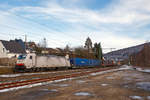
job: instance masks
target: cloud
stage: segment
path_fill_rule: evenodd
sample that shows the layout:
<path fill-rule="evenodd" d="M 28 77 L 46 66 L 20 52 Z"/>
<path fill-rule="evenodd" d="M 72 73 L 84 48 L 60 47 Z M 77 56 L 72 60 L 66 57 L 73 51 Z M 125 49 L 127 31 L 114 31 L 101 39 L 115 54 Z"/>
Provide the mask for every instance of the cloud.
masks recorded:
<path fill-rule="evenodd" d="M 105 24 L 114 24 L 129 25 L 133 25 L 140 26 L 142 25 L 140 24 L 145 22 L 145 24 L 141 24 L 143 25 L 148 24 L 147 21 L 150 22 L 150 16 L 149 11 L 150 13 L 150 8 L 148 5 L 149 3 L 150 5 L 150 1 L 146 0 L 118 0 L 110 6 L 101 10 L 98 9 L 93 11 L 94 10 L 89 9 L 77 8 L 73 7 L 71 8 L 63 5 L 66 5 L 70 3 L 68 0 L 61 0 L 64 2 L 60 4 L 61 3 L 56 2 L 57 0 L 55 2 L 52 0 L 51 0 L 44 5 L 46 6 L 36 7 L 29 6 L 21 7 L 16 7 L 10 10 L 13 12 L 25 12 L 30 14 L 27 16 L 31 15 L 32 12 L 33 14 L 31 17 L 35 16 L 34 15 L 34 14 L 39 15 L 43 15 L 42 17 L 46 19 L 49 18 L 51 18 L 50 15 L 58 20 L 70 23 L 88 23 L 93 25 Z M 70 2 L 73 4 L 76 2 L 79 2 L 79 0 L 74 0 Z M 147 6 L 145 7 L 146 4 Z"/>
<path fill-rule="evenodd" d="M 149 24 L 150 24 L 150 1 L 148 0 L 114 0 L 114 2 L 108 6 L 104 8 L 94 10 L 89 8 L 84 8 L 76 5 L 82 4 L 86 1 L 82 0 L 49 0 L 44 2 L 43 3 L 42 1 L 41 6 L 25 6 L 21 7 L 19 6 L 13 7 L 7 10 L 13 14 L 19 14 L 23 16 L 32 20 L 38 19 L 41 21 L 38 23 L 44 23 L 48 21 L 49 21 L 49 25 L 53 23 L 50 22 L 54 21 L 58 23 L 57 26 L 59 29 L 64 31 L 64 32 L 57 30 L 52 30 L 52 33 L 57 35 L 56 39 L 60 39 L 59 36 L 67 37 L 67 40 L 63 39 L 61 40 L 67 43 L 71 41 L 71 44 L 75 45 L 77 44 L 73 41 L 78 38 L 81 42 L 77 45 L 83 44 L 84 40 L 83 39 L 88 36 L 89 33 L 93 33 L 91 37 L 97 42 L 102 41 L 106 47 L 113 47 L 122 48 L 123 46 L 127 46 L 137 44 L 144 41 L 144 40 L 145 39 L 141 38 L 141 33 L 139 32 L 139 28 L 144 27 Z M 36 27 L 31 31 L 35 31 L 37 27 L 40 31 L 40 32 L 44 31 L 42 28 L 41 31 L 40 26 L 36 26 L 36 24 L 33 24 L 29 25 L 28 21 L 23 23 L 26 24 L 30 27 L 31 25 Z M 138 36 L 135 40 L 133 37 L 130 37 L 130 33 L 133 34 L 134 32 Z M 147 31 L 144 35 L 149 36 L 148 32 Z M 47 33 L 46 35 L 50 34 L 51 33 Z M 70 40 L 73 38 L 74 38 L 74 40 Z M 66 35 L 62 35 L 62 34 L 66 34 Z M 72 35 L 70 36 L 66 36 L 68 35 Z M 71 39 L 68 38 L 72 37 Z M 51 44 L 50 41 L 49 44 Z"/>

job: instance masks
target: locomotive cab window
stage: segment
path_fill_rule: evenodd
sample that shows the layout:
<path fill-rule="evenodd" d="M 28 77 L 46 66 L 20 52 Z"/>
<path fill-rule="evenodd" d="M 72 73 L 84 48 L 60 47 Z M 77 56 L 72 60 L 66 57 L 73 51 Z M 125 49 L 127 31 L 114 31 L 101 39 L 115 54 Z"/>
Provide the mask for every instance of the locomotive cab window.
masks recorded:
<path fill-rule="evenodd" d="M 26 55 L 19 55 L 18 58 L 19 60 L 27 58 L 26 57 Z"/>
<path fill-rule="evenodd" d="M 32 56 L 30 56 L 30 59 L 32 59 Z"/>

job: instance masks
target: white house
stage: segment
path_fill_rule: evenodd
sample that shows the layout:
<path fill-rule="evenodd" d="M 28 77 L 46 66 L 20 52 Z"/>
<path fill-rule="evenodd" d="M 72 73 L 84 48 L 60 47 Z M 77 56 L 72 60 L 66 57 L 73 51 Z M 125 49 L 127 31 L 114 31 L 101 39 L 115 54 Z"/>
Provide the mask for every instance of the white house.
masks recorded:
<path fill-rule="evenodd" d="M 18 42 L 14 41 L 8 41 L 0 40 L 0 58 L 9 58 L 16 57 L 20 54 L 25 54 L 26 53 L 25 50 Z"/>

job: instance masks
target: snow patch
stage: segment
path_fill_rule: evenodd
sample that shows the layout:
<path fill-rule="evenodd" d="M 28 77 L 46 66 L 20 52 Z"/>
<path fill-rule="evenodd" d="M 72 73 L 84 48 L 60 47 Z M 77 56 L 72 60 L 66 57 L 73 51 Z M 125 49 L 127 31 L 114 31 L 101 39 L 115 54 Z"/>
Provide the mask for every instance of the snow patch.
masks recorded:
<path fill-rule="evenodd" d="M 128 78 L 125 78 L 123 79 L 129 81 L 132 80 L 131 78 L 127 77 Z"/>
<path fill-rule="evenodd" d="M 126 88 L 129 88 L 129 86 L 127 85 L 123 86 Z"/>
<path fill-rule="evenodd" d="M 132 69 L 132 67 L 130 66 L 125 65 L 121 66 L 121 68 L 109 70 L 100 72 L 92 73 L 89 75 L 94 76 L 99 75 L 112 72 L 119 71 Z"/>
<path fill-rule="evenodd" d="M 49 89 L 51 90 L 47 89 L 39 89 L 42 91 L 53 92 L 57 92 L 59 90 L 53 89 Z"/>
<path fill-rule="evenodd" d="M 70 86 L 67 84 L 50 84 L 54 86 L 65 87 Z"/>
<path fill-rule="evenodd" d="M 73 95 L 80 96 L 89 96 L 93 95 L 87 92 L 78 92 Z"/>
<path fill-rule="evenodd" d="M 58 86 L 62 87 L 66 87 L 70 85 L 66 84 L 61 84 Z"/>
<path fill-rule="evenodd" d="M 142 100 L 142 97 L 140 96 L 130 96 L 130 98 L 137 100 Z"/>
<path fill-rule="evenodd" d="M 49 91 L 49 89 L 41 89 L 39 90 L 45 91 Z"/>
<path fill-rule="evenodd" d="M 150 82 L 140 82 L 136 84 L 137 87 L 144 90 L 149 91 L 150 91 Z"/>
<path fill-rule="evenodd" d="M 109 84 L 101 84 L 101 86 L 107 86 Z"/>
<path fill-rule="evenodd" d="M 127 65 L 122 65 L 121 68 L 133 69 L 132 68 L 134 67 Z"/>
<path fill-rule="evenodd" d="M 150 73 L 150 69 L 148 69 L 136 68 L 137 71 L 143 72 Z"/>
<path fill-rule="evenodd" d="M 106 78 L 108 79 L 115 79 L 111 76 L 109 77 Z"/>
<path fill-rule="evenodd" d="M 83 83 L 87 82 L 82 80 L 77 80 L 76 82 L 80 84 Z"/>
<path fill-rule="evenodd" d="M 147 99 L 150 100 L 150 96 L 147 96 Z"/>
<path fill-rule="evenodd" d="M 51 89 L 50 91 L 55 92 L 59 91 L 56 89 Z"/>

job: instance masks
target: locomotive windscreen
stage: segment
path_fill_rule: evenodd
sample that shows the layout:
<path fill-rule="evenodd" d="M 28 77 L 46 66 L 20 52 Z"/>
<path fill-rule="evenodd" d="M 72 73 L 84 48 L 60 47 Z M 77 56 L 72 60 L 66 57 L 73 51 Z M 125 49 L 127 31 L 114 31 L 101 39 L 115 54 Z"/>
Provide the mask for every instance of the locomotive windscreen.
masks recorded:
<path fill-rule="evenodd" d="M 21 59 L 25 59 L 26 57 L 26 55 L 19 55 L 18 57 L 19 61 Z"/>

